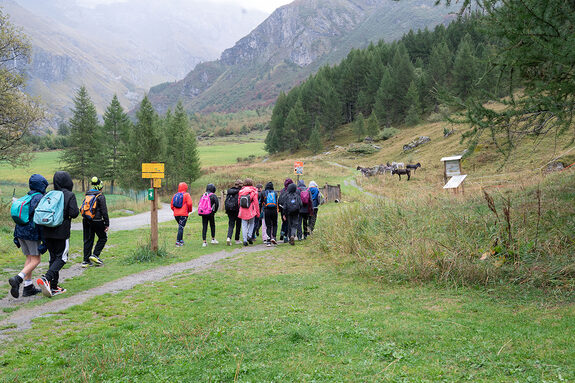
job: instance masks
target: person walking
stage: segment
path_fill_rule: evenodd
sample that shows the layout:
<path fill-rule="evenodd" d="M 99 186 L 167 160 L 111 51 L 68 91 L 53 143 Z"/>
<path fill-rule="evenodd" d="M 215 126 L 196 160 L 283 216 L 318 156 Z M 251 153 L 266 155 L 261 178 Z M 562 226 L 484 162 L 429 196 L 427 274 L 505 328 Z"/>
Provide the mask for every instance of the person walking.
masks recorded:
<path fill-rule="evenodd" d="M 175 220 L 178 224 L 178 229 L 176 243 L 176 247 L 182 247 L 184 244 L 183 236 L 184 230 L 188 219 L 189 213 L 193 212 L 193 203 L 192 199 L 190 195 L 187 191 L 189 186 L 184 182 L 180 182 L 178 186 L 178 191 L 173 197 L 171 203 L 171 208 L 173 212 Z"/>
<path fill-rule="evenodd" d="M 216 195 L 215 196 L 216 188 L 214 184 L 208 184 L 206 188 L 206 192 L 203 194 L 198 203 L 198 213 L 202 218 L 202 238 L 203 242 L 202 247 L 207 247 L 207 242 L 206 240 L 208 224 L 209 223 L 211 231 L 211 244 L 218 244 L 218 242 L 215 238 L 215 214 L 219 207 L 219 201 Z"/>
<path fill-rule="evenodd" d="M 83 228 L 83 243 L 84 241 L 82 267 L 99 266 L 103 265 L 103 262 L 100 258 L 101 253 L 107 242 L 107 234 L 110 224 L 106 202 L 106 199 L 102 192 L 103 182 L 97 177 L 92 177 L 91 182 L 92 188 L 87 192 L 81 207 L 80 212 L 83 218 L 82 222 Z M 96 234 L 98 239 L 94 248 L 94 242 Z"/>
<path fill-rule="evenodd" d="M 310 194 L 303 180 L 298 180 L 298 188 L 302 205 L 300 209 L 299 216 L 298 226 L 297 231 L 297 236 L 298 240 L 307 239 L 308 233 L 308 228 L 309 218 L 313 211 Z"/>
<path fill-rule="evenodd" d="M 239 210 L 239 201 L 238 194 L 241 189 L 243 185 L 243 180 L 236 180 L 234 186 L 228 189 L 226 194 L 225 207 L 225 211 L 228 216 L 228 230 L 226 242 L 228 246 L 231 246 L 231 239 L 234 233 L 234 227 L 235 229 L 235 238 L 236 244 L 240 244 L 239 239 L 241 224 L 242 220 L 238 218 Z"/>
<path fill-rule="evenodd" d="M 283 202 L 282 204 L 283 199 L 287 193 L 287 189 L 289 185 L 293 183 L 293 181 L 291 178 L 287 178 L 284 182 L 284 188 L 280 191 L 279 198 L 279 212 L 282 219 L 281 227 L 280 232 L 280 241 L 283 240 L 285 244 L 286 243 L 288 242 L 289 237 L 287 234 L 287 221 L 283 218 L 284 216 L 282 209 L 283 209 Z"/>
<path fill-rule="evenodd" d="M 28 222 L 20 224 L 16 223 L 14 231 L 14 242 L 17 247 L 21 249 L 26 258 L 24 268 L 15 276 L 9 278 L 10 290 L 11 295 L 15 298 L 19 298 L 19 290 L 20 284 L 24 283 L 22 295 L 26 297 L 35 295 L 42 291 L 35 287 L 32 281 L 32 272 L 37 267 L 41 260 L 41 255 L 46 251 L 46 247 L 42 240 L 41 226 L 35 224 L 33 221 L 34 212 L 40 200 L 45 193 L 48 186 L 48 182 L 41 174 L 33 174 L 29 179 L 29 191 L 26 196 L 30 196 L 28 215 L 24 219 Z"/>
<path fill-rule="evenodd" d="M 238 194 L 239 210 L 238 216 L 242 221 L 242 229 L 243 245 L 248 247 L 248 244 L 253 244 L 253 240 L 251 237 L 253 230 L 255 217 L 260 215 L 260 213 L 257 189 L 253 186 L 253 182 L 250 178 L 244 180 L 244 185 Z"/>
<path fill-rule="evenodd" d="M 313 208 L 313 212 L 310 216 L 309 221 L 309 234 L 312 234 L 315 228 L 316 221 L 320 203 L 321 203 L 320 196 L 319 188 L 316 182 L 312 180 L 309 184 L 309 190 Z"/>
<path fill-rule="evenodd" d="M 261 193 L 263 188 L 263 184 L 257 184 L 256 187 L 258 194 L 259 208 L 260 213 L 259 215 L 254 217 L 254 225 L 253 232 L 251 236 L 254 241 L 256 240 L 258 235 L 259 235 L 260 229 L 262 225 L 262 204 Z"/>
<path fill-rule="evenodd" d="M 286 228 L 287 230 L 284 238 L 289 238 L 290 245 L 294 246 L 295 237 L 297 234 L 297 228 L 299 221 L 299 213 L 302 206 L 300 194 L 295 184 L 289 184 L 286 192 L 282 200 L 283 205 L 282 212 L 282 216 L 286 223 Z"/>
<path fill-rule="evenodd" d="M 51 227 L 46 226 L 42 227 L 42 235 L 50 255 L 49 268 L 45 275 L 38 279 L 37 284 L 41 289 L 44 296 L 50 297 L 63 293 L 67 290 L 58 285 L 59 281 L 59 272 L 68 260 L 71 220 L 79 216 L 79 210 L 76 198 L 73 192 L 73 181 L 69 173 L 65 171 L 57 171 L 53 177 L 53 182 L 54 190 L 63 192 L 63 220 L 61 224 L 57 226 Z"/>
<path fill-rule="evenodd" d="M 266 184 L 265 189 L 261 194 L 261 198 L 264 212 L 264 219 L 266 230 L 267 239 L 266 246 L 276 245 L 277 243 L 276 239 L 278 226 L 278 193 L 274 190 L 274 186 L 271 181 Z"/>

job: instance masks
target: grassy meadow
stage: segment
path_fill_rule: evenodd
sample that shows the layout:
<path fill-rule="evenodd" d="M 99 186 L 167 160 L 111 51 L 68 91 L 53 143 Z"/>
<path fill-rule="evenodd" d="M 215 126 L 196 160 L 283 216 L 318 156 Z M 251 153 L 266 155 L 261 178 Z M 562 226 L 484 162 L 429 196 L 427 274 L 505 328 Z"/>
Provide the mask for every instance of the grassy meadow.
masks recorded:
<path fill-rule="evenodd" d="M 0 350 L 0 381 L 123 382 L 277 382 L 575 382 L 574 290 L 575 176 L 572 169 L 550 175 L 541 170 L 556 157 L 567 163 L 575 162 L 573 145 L 557 144 L 551 136 L 535 145 L 526 141 L 506 164 L 500 161 L 493 147 L 485 141 L 462 164 L 468 175 L 464 195 L 444 192 L 441 157 L 461 154 L 465 148 L 457 135 L 443 138 L 444 123 L 430 123 L 402 130 L 393 138 L 377 143 L 382 150 L 370 156 L 351 155 L 344 144 L 351 131 L 343 131 L 322 154 L 314 156 L 307 152 L 264 157 L 262 141 L 232 145 L 216 140 L 200 145 L 203 175 L 191 185 L 195 203 L 207 183 L 214 183 L 221 192 L 237 179 L 249 177 L 264 184 L 271 179 L 279 191 L 285 178 L 292 177 L 294 159 L 304 161 L 304 180 L 342 185 L 343 203 L 321 206 L 316 231 L 309 240 L 233 257 L 202 273 L 180 272 L 165 280 L 145 283 L 125 292 L 94 297 L 84 304 L 35 320 L 32 329 L 12 334 Z M 230 248 L 224 245 L 228 218 L 220 211 L 216 216 L 218 245 L 201 248 L 201 219 L 193 214 L 185 230 L 185 247 L 173 247 L 177 226 L 173 221 L 160 224 L 161 255 L 148 259 L 140 248 L 148 242 L 149 231 L 112 232 L 103 256 L 105 269 L 92 268 L 62 283 L 72 295 L 142 270 L 185 261 Z M 13 246 L 10 225 L 0 225 L 0 285 L 8 293 L 7 279 L 22 266 L 22 254 Z M 357 165 L 371 166 L 389 161 L 423 164 L 409 181 L 388 175 L 366 178 L 354 170 Z M 81 262 L 82 233 L 73 231 L 70 266 Z M 401 146 L 424 134 L 433 141 L 406 154 Z M 0 321 L 19 308 L 43 304 L 44 298 L 3 308 Z M 42 153 L 37 168 L 50 175 L 54 153 Z M 16 172 L 0 167 L 1 182 L 27 182 L 16 178 Z M 236 160 L 252 154 L 257 158 L 239 164 Z"/>

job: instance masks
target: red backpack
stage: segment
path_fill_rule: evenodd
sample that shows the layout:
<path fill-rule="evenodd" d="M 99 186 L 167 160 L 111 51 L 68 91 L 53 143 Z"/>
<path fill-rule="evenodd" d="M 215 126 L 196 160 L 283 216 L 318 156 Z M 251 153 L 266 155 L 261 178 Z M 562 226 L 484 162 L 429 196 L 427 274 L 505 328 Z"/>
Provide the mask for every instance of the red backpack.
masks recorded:
<path fill-rule="evenodd" d="M 303 205 L 308 205 L 310 202 L 310 195 L 309 190 L 305 189 L 300 192 L 300 197 Z"/>

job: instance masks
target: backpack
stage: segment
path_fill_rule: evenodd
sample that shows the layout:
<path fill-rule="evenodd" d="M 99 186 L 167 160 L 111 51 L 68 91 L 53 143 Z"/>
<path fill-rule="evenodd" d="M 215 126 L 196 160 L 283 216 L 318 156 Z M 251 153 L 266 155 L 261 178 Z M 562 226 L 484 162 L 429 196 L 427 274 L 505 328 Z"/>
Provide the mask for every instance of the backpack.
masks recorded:
<path fill-rule="evenodd" d="M 277 198 L 276 193 L 272 190 L 266 192 L 265 207 L 277 207 Z"/>
<path fill-rule="evenodd" d="M 198 206 L 198 214 L 202 216 L 203 215 L 208 215 L 212 213 L 212 207 L 211 200 L 210 196 L 214 193 L 205 192 L 202 196 L 199 201 Z"/>
<path fill-rule="evenodd" d="M 96 213 L 96 204 L 98 197 L 102 195 L 102 192 L 97 194 L 90 194 L 86 196 L 82 202 L 82 206 L 80 208 L 80 214 L 89 221 L 93 220 Z"/>
<path fill-rule="evenodd" d="M 250 194 L 247 194 L 240 196 L 239 203 L 241 208 L 249 208 L 251 204 L 251 196 Z"/>
<path fill-rule="evenodd" d="M 300 192 L 300 197 L 303 205 L 308 205 L 310 202 L 310 195 L 309 190 L 305 189 Z"/>
<path fill-rule="evenodd" d="M 14 201 L 11 206 L 11 217 L 15 223 L 21 225 L 25 225 L 29 223 L 30 219 L 30 206 L 32 197 L 37 194 L 42 194 L 37 192 L 32 194 L 28 194 Z"/>
<path fill-rule="evenodd" d="M 300 208 L 298 205 L 297 200 L 297 195 L 293 194 L 291 194 L 287 196 L 286 201 L 286 209 L 288 214 L 291 214 L 298 213 Z"/>
<path fill-rule="evenodd" d="M 326 202 L 325 197 L 323 194 L 324 193 L 319 192 L 318 197 L 319 205 L 323 205 Z"/>
<path fill-rule="evenodd" d="M 239 211 L 239 206 L 237 194 L 227 194 L 225 202 L 225 208 L 226 212 L 235 212 Z"/>
<path fill-rule="evenodd" d="M 35 210 L 33 221 L 38 225 L 50 227 L 55 227 L 61 225 L 64 219 L 64 192 L 57 190 L 53 190 L 43 196 Z"/>
<path fill-rule="evenodd" d="M 173 207 L 177 208 L 181 208 L 183 205 L 184 199 L 184 195 L 182 192 L 178 192 L 173 196 L 172 203 Z"/>

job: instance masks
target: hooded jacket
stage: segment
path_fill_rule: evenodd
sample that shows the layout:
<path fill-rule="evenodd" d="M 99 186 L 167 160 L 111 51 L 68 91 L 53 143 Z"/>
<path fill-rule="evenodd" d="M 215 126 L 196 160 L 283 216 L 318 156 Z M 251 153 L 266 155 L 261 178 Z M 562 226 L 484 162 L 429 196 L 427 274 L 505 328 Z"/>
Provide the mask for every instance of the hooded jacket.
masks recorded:
<path fill-rule="evenodd" d="M 264 209 L 278 209 L 279 201 L 278 193 L 274 191 L 274 187 L 272 182 L 268 182 L 265 187 L 265 189 L 261 192 L 260 193 L 259 197 L 261 202 Z M 270 193 L 275 193 L 276 195 L 276 206 L 266 206 L 265 203 L 266 205 L 267 195 Z"/>
<path fill-rule="evenodd" d="M 228 189 L 226 195 L 226 199 L 229 198 L 235 198 L 237 201 L 238 199 L 238 194 L 240 190 L 240 188 L 235 186 Z M 230 211 L 226 208 L 226 214 L 230 215 L 231 214 L 237 214 L 239 210 L 239 204 L 238 206 L 238 210 L 234 210 Z"/>
<path fill-rule="evenodd" d="M 279 207 L 279 211 L 281 212 L 284 205 L 284 199 L 287 193 L 287 189 L 290 184 L 293 184 L 293 180 L 291 178 L 287 178 L 284 182 L 284 188 L 280 193 L 278 200 Z"/>
<path fill-rule="evenodd" d="M 73 186 L 73 182 L 69 173 L 65 171 L 58 171 L 54 174 L 53 181 L 54 190 L 62 191 L 64 196 L 64 212 L 63 221 L 60 226 L 52 227 L 43 227 L 42 232 L 43 238 L 60 239 L 68 239 L 70 236 L 71 220 L 79 216 L 79 211 L 78 204 L 74 193 L 72 192 Z"/>
<path fill-rule="evenodd" d="M 258 193 L 257 189 L 253 186 L 245 186 L 238 192 L 238 203 L 241 196 L 248 194 L 250 195 L 251 201 L 249 208 L 242 208 L 240 205 L 238 217 L 243 220 L 249 220 L 255 217 L 260 215 L 260 210 L 259 206 Z"/>
<path fill-rule="evenodd" d="M 299 210 L 300 210 L 302 205 L 299 191 L 296 185 L 292 183 L 292 184 L 288 185 L 286 192 L 284 195 L 283 201 L 284 205 L 283 210 L 283 215 L 292 214 L 296 214 L 295 215 L 299 214 Z M 295 202 L 297 206 L 297 211 L 293 213 L 289 213 L 287 212 L 288 208 L 287 205 L 291 200 L 295 200 Z"/>
<path fill-rule="evenodd" d="M 41 240 L 42 227 L 33 223 L 33 218 L 34 212 L 40 200 L 45 193 L 49 182 L 40 174 L 33 174 L 29 180 L 29 187 L 30 191 L 26 194 L 31 195 L 35 193 L 41 193 L 33 196 L 30 201 L 30 214 L 28 223 L 24 225 L 20 225 L 16 224 L 14 232 L 14 237 L 26 240 L 36 241 Z"/>
<path fill-rule="evenodd" d="M 96 207 L 94 217 L 92 221 L 93 222 L 99 221 L 103 222 L 105 227 L 109 227 L 109 219 L 106 201 L 106 199 L 101 190 L 92 189 L 86 192 L 86 196 L 93 195 L 100 195 L 96 199 Z M 86 220 L 89 222 L 91 221 Z"/>
<path fill-rule="evenodd" d="M 300 214 L 310 214 L 314 211 L 313 210 L 312 204 L 308 204 L 310 203 L 304 205 L 302 200 L 302 205 L 300 209 Z M 301 192 L 308 189 L 306 188 L 304 180 L 299 180 L 298 183 L 298 191 L 301 197 Z M 310 201 L 311 199 L 311 193 L 310 195 Z"/>
<path fill-rule="evenodd" d="M 212 208 L 212 214 L 214 214 L 218 211 L 219 205 L 219 199 L 215 193 L 216 189 L 215 185 L 211 184 L 208 184 L 206 188 L 206 192 L 212 193 L 210 196 L 210 201 Z"/>
<path fill-rule="evenodd" d="M 175 217 L 183 216 L 186 217 L 193 211 L 193 202 L 191 196 L 187 191 L 189 186 L 184 182 L 180 182 L 178 186 L 178 192 L 183 193 L 184 197 L 182 207 L 178 208 L 173 206 L 173 197 L 171 203 L 171 208 L 173 212 Z"/>
<path fill-rule="evenodd" d="M 310 196 L 312 200 L 313 206 L 313 208 L 317 208 L 319 205 L 319 189 L 317 184 L 313 181 L 311 181 L 309 185 Z"/>

